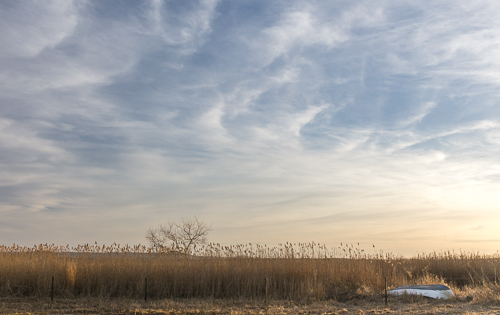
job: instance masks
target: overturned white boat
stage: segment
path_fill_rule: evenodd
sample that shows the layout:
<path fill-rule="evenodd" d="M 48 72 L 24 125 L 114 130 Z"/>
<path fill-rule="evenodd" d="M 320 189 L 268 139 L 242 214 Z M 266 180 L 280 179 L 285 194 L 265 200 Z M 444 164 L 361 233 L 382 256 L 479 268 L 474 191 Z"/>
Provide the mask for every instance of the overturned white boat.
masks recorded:
<path fill-rule="evenodd" d="M 450 288 L 448 286 L 439 284 L 434 284 L 432 285 L 400 285 L 399 287 L 387 291 L 388 294 L 397 296 L 405 294 L 410 295 L 420 295 L 426 297 L 437 299 L 447 299 L 453 297 L 454 295 Z"/>

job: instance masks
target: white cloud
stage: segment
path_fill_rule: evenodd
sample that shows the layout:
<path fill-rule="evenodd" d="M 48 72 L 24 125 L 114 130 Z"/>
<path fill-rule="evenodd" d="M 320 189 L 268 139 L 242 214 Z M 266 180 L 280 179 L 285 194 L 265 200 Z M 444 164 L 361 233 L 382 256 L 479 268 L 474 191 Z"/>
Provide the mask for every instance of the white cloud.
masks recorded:
<path fill-rule="evenodd" d="M 188 54 L 193 53 L 205 41 L 205 37 L 212 31 L 210 25 L 215 15 L 215 9 L 219 0 L 200 0 L 193 10 L 187 10 L 179 14 L 179 12 L 176 13 L 170 12 L 169 3 L 161 0 L 153 0 L 151 3 L 151 9 L 150 16 L 154 23 L 154 32 L 162 38 L 167 44 L 181 46 L 181 52 Z"/>
<path fill-rule="evenodd" d="M 4 9 L 0 11 L 0 24 L 3 31 L 0 33 L 0 55 L 11 57 L 25 57 L 30 58 L 35 57 L 42 51 L 47 48 L 53 48 L 64 39 L 72 34 L 78 22 L 77 9 L 74 1 L 64 1 L 53 0 L 44 2 L 32 1 L 16 2 L 9 4 L 4 4 Z"/>
<path fill-rule="evenodd" d="M 313 45 L 324 45 L 329 50 L 339 43 L 346 41 L 349 37 L 343 26 L 335 23 L 327 24 L 317 20 L 317 18 L 311 7 L 308 6 L 285 13 L 277 24 L 267 29 L 263 33 L 263 37 L 257 40 L 263 43 L 266 55 L 264 56 L 265 64 L 269 64 L 276 58 L 282 55 L 286 55 L 292 48 L 296 47 L 301 48 Z M 256 43 L 257 47 L 262 47 L 261 45 Z"/>
<path fill-rule="evenodd" d="M 404 127 L 417 122 L 421 122 L 423 118 L 429 114 L 437 105 L 437 103 L 432 101 L 422 104 L 421 106 L 418 110 L 418 112 L 414 116 L 400 122 L 399 125 L 402 127 Z"/>
<path fill-rule="evenodd" d="M 324 105 L 323 106 L 311 107 L 306 110 L 302 112 L 295 113 L 288 117 L 286 124 L 288 128 L 287 128 L 294 136 L 299 136 L 302 128 L 307 124 L 312 121 L 317 114 L 324 110 L 329 106 Z"/>
<path fill-rule="evenodd" d="M 462 79 L 470 82 L 471 79 L 481 84 L 498 84 L 500 65 L 496 57 L 500 52 L 500 39 L 499 35 L 500 24 L 495 16 L 499 8 L 497 4 L 485 2 L 475 2 L 468 6 L 461 4 L 443 4 L 420 9 L 422 16 L 417 19 L 404 20 L 385 33 L 386 37 L 376 37 L 373 41 L 373 45 L 378 45 L 383 40 L 385 60 L 388 64 L 387 71 L 403 74 L 426 76 L 431 78 L 432 84 L 436 87 L 442 87 L 454 81 Z"/>
<path fill-rule="evenodd" d="M 57 34 L 64 32 L 64 36 L 56 35 L 54 40 L 40 43 L 35 39 L 33 44 L 30 36 L 39 37 L 34 35 L 20 33 L 27 47 L 14 45 L 9 47 L 12 51 L 11 61 L 0 75 L 4 95 L 15 93 L 35 93 L 46 90 L 55 90 L 74 87 L 84 88 L 90 86 L 109 84 L 112 77 L 125 72 L 132 68 L 138 59 L 138 54 L 144 49 L 140 47 L 137 25 L 127 25 L 119 22 L 100 25 L 98 20 L 85 19 L 80 10 L 85 6 L 69 6 L 70 2 L 63 1 L 61 5 L 53 1 L 48 8 L 40 9 L 41 13 L 50 9 L 60 14 L 56 17 L 48 15 L 42 19 L 32 19 L 25 27 L 31 30 L 44 30 L 46 23 L 57 30 Z M 24 8 L 20 13 L 25 11 L 35 15 L 36 8 Z M 18 60 L 19 57 L 28 58 L 25 60 Z M 26 49 L 33 53 L 25 54 Z M 50 23 L 44 19 L 51 19 Z"/>
<path fill-rule="evenodd" d="M 18 123 L 12 120 L 3 118 L 4 119 L 0 119 L 0 146 L 4 152 L 17 152 L 17 157 L 8 162 L 16 164 L 23 163 L 43 164 L 42 160 L 46 160 L 52 163 L 59 163 L 72 161 L 72 156 L 59 147 L 52 141 L 40 138 L 37 134 L 37 132 Z"/>

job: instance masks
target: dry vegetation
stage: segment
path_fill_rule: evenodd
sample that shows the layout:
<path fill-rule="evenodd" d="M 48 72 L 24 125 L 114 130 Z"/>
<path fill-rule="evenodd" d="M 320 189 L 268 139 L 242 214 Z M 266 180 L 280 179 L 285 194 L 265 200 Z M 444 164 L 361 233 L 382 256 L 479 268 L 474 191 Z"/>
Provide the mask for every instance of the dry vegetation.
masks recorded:
<path fill-rule="evenodd" d="M 244 314 L 356 314 L 490 314 L 499 314 L 500 306 L 479 304 L 422 299 L 404 300 L 391 300 L 387 308 L 383 303 L 363 300 L 356 300 L 345 302 L 338 302 L 334 300 L 318 301 L 303 303 L 287 300 L 273 300 L 266 304 L 261 301 L 240 299 L 236 300 L 228 299 L 217 300 L 207 299 L 168 299 L 154 300 L 145 302 L 137 299 L 111 299 L 89 298 L 67 299 L 56 299 L 52 301 L 45 299 L 25 298 L 16 298 L 0 299 L 0 314 L 141 314 L 229 314 L 233 315 Z"/>
<path fill-rule="evenodd" d="M 139 245 L 131 247 L 127 245 L 62 247 L 51 245 L 41 245 L 34 247 L 0 246 L 0 296 L 11 300 L 21 298 L 48 299 L 51 293 L 52 277 L 54 277 L 54 296 L 58 299 L 104 299 L 115 298 L 139 301 L 143 299 L 147 277 L 147 296 L 151 300 L 194 298 L 203 300 L 252 301 L 263 301 L 266 293 L 266 281 L 269 301 L 288 301 L 292 303 L 342 303 L 346 301 L 382 302 L 385 277 L 389 288 L 402 284 L 443 283 L 451 286 L 456 295 L 453 301 L 473 305 L 499 305 L 500 289 L 499 278 L 500 256 L 448 252 L 425 254 L 410 258 L 399 257 L 381 252 L 370 254 L 356 246 L 348 245 L 332 248 L 313 243 L 305 244 L 287 244 L 274 247 L 255 245 L 224 246 L 213 244 L 195 248 L 191 255 L 181 255 L 171 250 L 156 250 Z"/>

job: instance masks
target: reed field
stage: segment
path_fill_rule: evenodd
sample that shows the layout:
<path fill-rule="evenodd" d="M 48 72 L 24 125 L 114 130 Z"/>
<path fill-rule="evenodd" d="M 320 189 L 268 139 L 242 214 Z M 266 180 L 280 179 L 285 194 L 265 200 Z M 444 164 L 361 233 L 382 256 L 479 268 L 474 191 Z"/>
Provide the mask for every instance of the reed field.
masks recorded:
<path fill-rule="evenodd" d="M 443 283 L 450 286 L 460 298 L 477 301 L 499 302 L 500 255 L 482 255 L 478 253 L 446 252 L 423 254 L 408 258 L 375 251 L 368 253 L 358 246 L 346 245 L 331 248 L 315 243 L 283 244 L 273 247 L 252 244 L 227 246 L 212 243 L 194 248 L 190 255 L 183 255 L 173 250 L 157 250 L 141 245 L 132 246 L 113 244 L 109 246 L 83 245 L 75 247 L 50 245 L 46 244 L 32 247 L 0 246 L 0 296 L 18 298 L 22 297 L 47 298 L 53 293 L 56 298 L 121 298 L 142 300 L 147 293 L 147 299 L 184 298 L 213 299 L 238 299 L 261 300 L 267 298 L 271 300 L 307 301 L 344 301 L 354 298 L 375 299 L 383 294 L 386 280 L 388 289 L 403 284 Z"/>

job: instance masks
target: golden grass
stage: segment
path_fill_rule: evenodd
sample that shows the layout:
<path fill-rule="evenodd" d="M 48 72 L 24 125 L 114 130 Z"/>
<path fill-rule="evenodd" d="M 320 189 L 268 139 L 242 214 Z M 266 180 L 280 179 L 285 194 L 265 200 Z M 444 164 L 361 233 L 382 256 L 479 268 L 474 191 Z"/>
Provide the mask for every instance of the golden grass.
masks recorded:
<path fill-rule="evenodd" d="M 370 301 L 352 301 L 345 303 L 340 303 L 333 300 L 299 303 L 288 300 L 274 300 L 265 305 L 262 301 L 240 299 L 236 300 L 228 299 L 221 300 L 201 299 L 170 299 L 154 300 L 146 302 L 132 299 L 104 299 L 94 298 L 60 299 L 53 301 L 45 299 L 25 298 L 10 298 L 0 299 L 0 314 L 232 314 L 236 315 L 241 314 L 347 314 L 498 314 L 499 307 L 462 303 L 449 303 L 444 301 L 422 300 L 416 300 L 411 302 L 392 301 L 387 308 L 381 301 L 374 302 Z"/>
<path fill-rule="evenodd" d="M 124 298 L 114 299 L 90 298 L 77 298 L 69 299 L 59 298 L 54 300 L 29 297 L 11 297 L 7 298 L 0 298 L 0 314 L 215 314 L 332 314 L 454 314 L 499 314 L 500 306 L 496 305 L 484 305 L 453 301 L 430 300 L 421 298 L 407 299 L 391 299 L 389 305 L 385 306 L 382 299 L 374 301 L 360 300 L 353 300 L 346 302 L 338 302 L 334 300 L 299 302 L 287 300 L 272 300 L 265 304 L 263 300 L 233 299 L 160 299 L 144 301 Z"/>
<path fill-rule="evenodd" d="M 463 253 L 445 252 L 419 255 L 409 258 L 376 252 L 370 255 L 358 247 L 346 244 L 332 249 L 316 243 L 300 244 L 287 243 L 272 247 L 251 244 L 230 246 L 211 244 L 194 249 L 190 256 L 178 255 L 173 250 L 157 251 L 141 245 L 131 246 L 114 244 L 110 246 L 83 245 L 72 248 L 68 246 L 40 245 L 34 247 L 0 246 L 0 294 L 4 297 L 34 297 L 45 298 L 50 296 L 52 275 L 55 280 L 54 293 L 57 298 L 89 297 L 110 298 L 108 297 L 141 299 L 144 295 L 146 277 L 148 297 L 153 299 L 170 298 L 263 299 L 266 293 L 266 278 L 268 297 L 273 300 L 316 301 L 334 299 L 341 301 L 358 297 L 379 298 L 383 291 L 385 277 L 389 288 L 402 284 L 443 283 L 450 285 L 457 293 L 457 300 L 471 300 L 475 303 L 496 302 L 499 298 L 498 270 L 500 263 L 498 255 L 481 255 L 477 253 Z"/>

